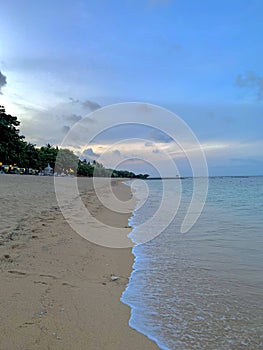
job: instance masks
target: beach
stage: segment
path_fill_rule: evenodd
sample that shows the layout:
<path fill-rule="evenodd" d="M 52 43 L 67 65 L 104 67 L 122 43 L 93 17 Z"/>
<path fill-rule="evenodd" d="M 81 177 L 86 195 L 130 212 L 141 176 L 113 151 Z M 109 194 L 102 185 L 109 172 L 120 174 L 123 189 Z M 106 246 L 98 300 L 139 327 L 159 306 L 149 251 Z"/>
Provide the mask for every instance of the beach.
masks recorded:
<path fill-rule="evenodd" d="M 9 175 L 0 175 L 1 205 L 0 248 L 0 273 L 1 277 L 0 300 L 0 333 L 0 349 L 90 349 L 94 350 L 109 349 L 158 349 L 157 345 L 144 336 L 129 327 L 130 308 L 121 302 L 120 298 L 127 284 L 132 268 L 134 258 L 130 248 L 120 249 L 106 248 L 89 242 L 76 233 L 69 225 L 61 213 L 55 195 L 53 177 Z M 99 203 L 93 190 L 91 178 L 79 178 L 78 183 L 80 192 L 90 211 L 100 220 L 114 227 L 123 228 L 123 235 L 129 234 L 128 219 L 132 214 L 113 214 Z M 131 197 L 130 188 L 118 180 L 114 180 L 114 191 L 120 199 L 126 200 Z M 96 230 L 96 225 L 91 225 L 87 230 Z M 62 181 L 73 181 L 68 178 Z M 119 278 L 112 280 L 113 275 Z"/>

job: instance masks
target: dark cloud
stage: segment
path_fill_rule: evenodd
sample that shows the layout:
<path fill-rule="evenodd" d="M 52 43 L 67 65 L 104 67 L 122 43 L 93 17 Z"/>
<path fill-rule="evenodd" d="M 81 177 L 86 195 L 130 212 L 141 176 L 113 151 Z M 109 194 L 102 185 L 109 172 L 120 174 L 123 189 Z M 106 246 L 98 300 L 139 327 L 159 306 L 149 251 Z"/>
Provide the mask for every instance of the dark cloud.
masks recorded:
<path fill-rule="evenodd" d="M 239 74 L 236 79 L 236 85 L 241 88 L 249 88 L 255 90 L 257 97 L 258 100 L 262 100 L 263 98 L 263 77 L 258 76 L 255 72 L 248 72 L 243 75 Z"/>
<path fill-rule="evenodd" d="M 100 106 L 97 102 L 89 100 L 85 100 L 87 101 L 81 102 L 84 107 L 88 107 L 89 109 L 93 111 L 94 110 L 101 108 L 101 104 Z"/>
<path fill-rule="evenodd" d="M 156 154 L 160 153 L 159 149 L 155 149 L 151 152 L 155 154 Z"/>
<path fill-rule="evenodd" d="M 74 114 L 67 116 L 64 118 L 71 122 L 75 123 L 82 119 L 82 116 Z"/>
<path fill-rule="evenodd" d="M 71 104 L 79 105 L 85 108 L 85 109 L 87 108 L 92 111 L 96 110 L 102 107 L 101 106 L 101 105 L 94 101 L 88 100 L 83 101 L 78 99 L 72 98 L 74 97 L 69 97 L 69 100 L 73 103 Z"/>
<path fill-rule="evenodd" d="M 121 152 L 117 149 L 113 151 L 113 155 L 114 154 L 118 156 L 121 156 Z"/>
<path fill-rule="evenodd" d="M 173 141 L 173 140 L 170 136 L 163 132 L 159 130 L 154 130 L 149 133 L 149 135 L 150 139 L 154 141 L 154 142 L 169 143 Z"/>
<path fill-rule="evenodd" d="M 94 152 L 92 148 L 89 148 L 85 150 L 84 151 L 82 154 L 84 157 L 99 157 L 100 155 Z"/>
<path fill-rule="evenodd" d="M 70 127 L 66 125 L 65 124 L 62 128 L 63 133 L 68 133 L 70 129 Z"/>
<path fill-rule="evenodd" d="M 73 97 L 69 97 L 69 99 L 73 104 L 77 104 L 81 102 L 80 101 L 79 99 L 74 99 Z"/>
<path fill-rule="evenodd" d="M 1 92 L 2 87 L 4 87 L 7 83 L 6 78 L 5 74 L 4 76 L 0 70 L 0 94 L 2 94 L 2 90 Z"/>

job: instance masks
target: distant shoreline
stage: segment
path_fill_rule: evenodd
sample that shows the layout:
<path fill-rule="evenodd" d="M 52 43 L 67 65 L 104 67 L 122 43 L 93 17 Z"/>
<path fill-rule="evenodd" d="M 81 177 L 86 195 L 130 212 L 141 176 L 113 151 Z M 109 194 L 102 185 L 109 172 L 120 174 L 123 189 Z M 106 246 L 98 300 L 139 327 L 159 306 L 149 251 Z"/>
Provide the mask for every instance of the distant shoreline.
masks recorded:
<path fill-rule="evenodd" d="M 199 176 L 201 177 L 183 176 L 185 177 L 150 177 L 144 180 L 147 180 L 145 181 L 152 180 L 179 180 L 190 179 L 207 178 L 205 177 Z M 242 178 L 259 177 L 263 177 L 263 175 L 219 175 L 217 176 L 208 176 L 209 179 L 216 178 L 227 178 L 225 177 L 232 178 Z"/>

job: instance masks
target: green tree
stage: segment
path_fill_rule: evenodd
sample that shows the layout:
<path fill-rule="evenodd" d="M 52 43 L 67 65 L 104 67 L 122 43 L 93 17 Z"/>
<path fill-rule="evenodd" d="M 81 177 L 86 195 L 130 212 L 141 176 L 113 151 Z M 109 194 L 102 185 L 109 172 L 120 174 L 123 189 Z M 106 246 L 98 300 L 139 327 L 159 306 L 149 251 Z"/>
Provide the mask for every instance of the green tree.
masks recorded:
<path fill-rule="evenodd" d="M 76 175 L 77 175 L 78 163 L 78 158 L 71 150 L 67 149 L 60 149 L 58 152 L 56 159 L 55 168 L 55 172 L 61 173 L 62 172 L 68 172 L 73 173 Z"/>
<path fill-rule="evenodd" d="M 24 143 L 23 158 L 19 164 L 21 167 L 28 168 L 38 169 L 39 165 L 39 149 L 35 148 L 35 145 L 34 145 L 30 143 Z"/>
<path fill-rule="evenodd" d="M 82 160 L 84 161 L 79 160 L 78 164 L 78 168 L 77 173 L 79 176 L 85 176 L 92 177 L 93 175 L 94 170 L 94 166 L 90 164 L 90 162 L 87 163 L 86 159 Z"/>
<path fill-rule="evenodd" d="M 18 164 L 22 162 L 24 148 L 26 143 L 23 141 L 25 136 L 20 136 L 18 127 L 20 123 L 17 119 L 17 117 L 6 114 L 5 108 L 2 106 L 0 106 L 0 161 L 5 164 Z"/>
<path fill-rule="evenodd" d="M 54 147 L 49 144 L 45 145 L 47 146 L 42 146 L 39 150 L 39 160 L 38 167 L 43 170 L 49 164 L 54 169 L 57 156 L 59 151 L 58 147 Z"/>

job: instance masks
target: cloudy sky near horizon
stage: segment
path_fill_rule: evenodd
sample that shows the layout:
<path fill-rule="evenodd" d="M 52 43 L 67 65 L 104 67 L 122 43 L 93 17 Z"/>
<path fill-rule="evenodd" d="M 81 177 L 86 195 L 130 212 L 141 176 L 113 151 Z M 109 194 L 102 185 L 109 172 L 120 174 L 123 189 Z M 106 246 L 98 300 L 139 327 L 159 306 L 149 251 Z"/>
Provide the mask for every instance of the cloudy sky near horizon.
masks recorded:
<path fill-rule="evenodd" d="M 60 144 L 73 125 L 91 112 L 113 103 L 138 101 L 158 105 L 174 112 L 186 122 L 195 134 L 207 156 L 210 175 L 263 175 L 263 112 L 263 47 L 262 43 L 263 25 L 263 1 L 224 0 L 220 1 L 199 0 L 121 0 L 71 1 L 67 0 L 38 2 L 31 0 L 11 0 L 1 4 L 0 61 L 0 100 L 8 112 L 17 115 L 21 121 L 21 130 L 28 140 L 39 145 L 47 143 Z M 185 166 L 182 155 L 178 155 L 176 146 L 168 136 L 150 129 L 135 126 L 131 128 L 118 128 L 105 133 L 91 144 L 81 144 L 78 150 L 88 157 L 98 158 L 109 145 L 126 137 L 145 140 L 120 143 L 111 151 L 113 156 L 121 162 L 130 157 L 139 157 L 141 152 L 144 162 L 137 160 L 126 162 L 125 167 L 135 171 L 154 173 L 146 162 L 164 162 L 162 151 L 169 151 L 181 168 L 182 175 L 189 175 L 189 167 Z M 165 127 L 165 116 L 162 122 Z"/>

